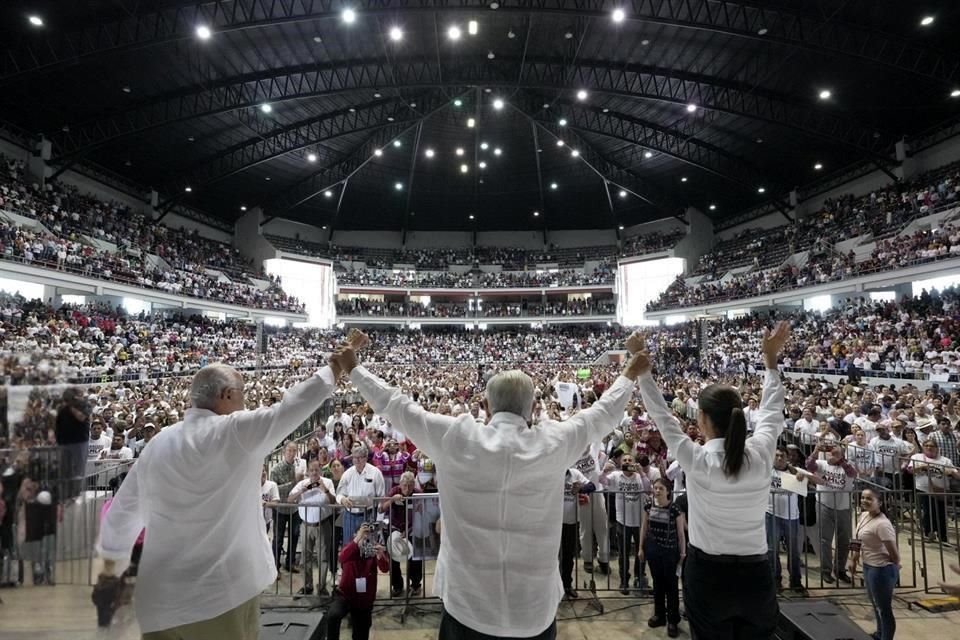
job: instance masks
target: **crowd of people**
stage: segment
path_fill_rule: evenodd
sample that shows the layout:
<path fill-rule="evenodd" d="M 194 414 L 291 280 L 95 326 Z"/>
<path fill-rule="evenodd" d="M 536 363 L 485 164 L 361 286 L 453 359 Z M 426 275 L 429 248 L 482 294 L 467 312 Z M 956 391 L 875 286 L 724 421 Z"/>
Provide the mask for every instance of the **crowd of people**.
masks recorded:
<path fill-rule="evenodd" d="M 510 271 L 457 273 L 446 271 L 389 270 L 372 268 L 348 269 L 338 263 L 336 274 L 338 285 L 377 286 L 404 288 L 501 288 L 582 286 L 587 285 L 611 285 L 616 277 L 616 264 L 611 259 L 596 266 L 589 272 L 579 269 L 543 269 L 531 271 Z"/>
<path fill-rule="evenodd" d="M 625 238 L 619 253 L 620 257 L 634 257 L 671 249 L 683 238 L 686 233 L 683 229 L 678 228 L 665 232 L 656 231 Z"/>
<path fill-rule="evenodd" d="M 429 304 L 393 302 L 360 298 L 341 299 L 336 301 L 336 310 L 339 317 L 399 317 L 422 318 L 455 318 L 558 317 L 600 315 L 614 315 L 616 311 L 616 302 L 611 298 L 591 298 L 566 301 L 552 301 L 543 303 L 525 302 L 508 302 L 502 303 L 483 301 L 475 306 L 468 302 L 441 302 L 433 301 Z"/>

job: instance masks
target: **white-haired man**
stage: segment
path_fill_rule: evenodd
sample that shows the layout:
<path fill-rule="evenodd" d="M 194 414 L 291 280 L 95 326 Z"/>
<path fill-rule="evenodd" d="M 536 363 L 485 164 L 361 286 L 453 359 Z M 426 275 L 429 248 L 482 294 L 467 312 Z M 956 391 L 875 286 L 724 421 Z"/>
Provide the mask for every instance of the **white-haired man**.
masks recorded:
<path fill-rule="evenodd" d="M 143 452 L 119 490 L 102 524 L 100 549 L 107 577 L 116 571 L 115 562 L 129 557 L 135 540 L 144 527 L 150 532 L 139 567 L 136 612 L 141 631 L 146 640 L 198 640 L 212 638 L 257 639 L 260 613 L 258 595 L 276 579 L 276 569 L 262 522 L 260 479 L 263 459 L 283 438 L 304 422 L 333 393 L 340 366 L 331 358 L 330 365 L 286 392 L 282 402 L 252 411 L 245 410 L 243 377 L 233 368 L 219 364 L 206 366 L 194 376 L 190 391 L 192 407 L 186 411 L 182 422 L 164 429 Z M 352 345 L 362 347 L 366 337 L 351 335 Z"/>
<path fill-rule="evenodd" d="M 468 413 L 455 418 L 427 412 L 411 398 L 360 366 L 353 349 L 342 349 L 334 358 L 373 409 L 404 430 L 435 463 L 438 470 L 443 532 L 433 589 L 445 605 L 439 633 L 441 640 L 469 640 L 499 637 L 556 638 L 555 614 L 563 593 L 557 562 L 563 507 L 563 472 L 577 461 L 589 443 L 599 441 L 616 426 L 632 393 L 639 370 L 637 359 L 631 359 L 620 377 L 593 406 L 562 422 L 544 420 L 530 427 L 535 395 L 532 379 L 521 371 L 508 371 L 492 377 L 487 383 L 484 405 L 490 420 L 485 426 Z M 630 352 L 642 350 L 643 339 L 635 333 L 627 341 Z"/>

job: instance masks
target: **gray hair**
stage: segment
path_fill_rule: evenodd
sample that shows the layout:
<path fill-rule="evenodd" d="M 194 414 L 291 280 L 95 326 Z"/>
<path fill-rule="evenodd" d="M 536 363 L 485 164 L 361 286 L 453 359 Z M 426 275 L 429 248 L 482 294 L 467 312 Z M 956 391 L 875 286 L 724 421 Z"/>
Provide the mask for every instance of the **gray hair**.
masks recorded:
<path fill-rule="evenodd" d="M 369 456 L 369 450 L 363 443 L 358 443 L 353 445 L 351 452 L 351 456 L 361 456 L 365 457 L 365 458 Z"/>
<path fill-rule="evenodd" d="M 415 482 L 416 478 L 415 474 L 410 471 L 404 471 L 399 478 L 399 483 L 408 482 Z"/>
<path fill-rule="evenodd" d="M 491 416 L 499 412 L 508 412 L 522 417 L 526 420 L 530 421 L 534 397 L 534 387 L 532 379 L 526 374 L 519 370 L 512 370 L 497 374 L 490 379 L 486 386 L 486 396 Z"/>
<path fill-rule="evenodd" d="M 207 409 L 212 409 L 224 390 L 232 386 L 236 383 L 237 372 L 230 366 L 218 363 L 206 366 L 195 374 L 191 384 L 190 393 L 191 404 L 194 408 Z"/>

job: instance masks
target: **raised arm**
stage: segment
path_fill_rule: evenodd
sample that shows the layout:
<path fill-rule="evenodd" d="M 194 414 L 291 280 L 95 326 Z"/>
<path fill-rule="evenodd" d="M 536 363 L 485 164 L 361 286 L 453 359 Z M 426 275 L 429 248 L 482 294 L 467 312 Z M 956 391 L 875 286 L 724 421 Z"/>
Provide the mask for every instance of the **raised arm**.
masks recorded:
<path fill-rule="evenodd" d="M 784 399 L 785 393 L 778 370 L 778 356 L 790 335 L 789 323 L 780 321 L 772 332 L 764 328 L 761 346 L 766 371 L 761 402 L 758 412 L 757 426 L 753 436 L 748 441 L 748 445 L 761 451 L 772 460 L 777 441 L 784 428 Z"/>

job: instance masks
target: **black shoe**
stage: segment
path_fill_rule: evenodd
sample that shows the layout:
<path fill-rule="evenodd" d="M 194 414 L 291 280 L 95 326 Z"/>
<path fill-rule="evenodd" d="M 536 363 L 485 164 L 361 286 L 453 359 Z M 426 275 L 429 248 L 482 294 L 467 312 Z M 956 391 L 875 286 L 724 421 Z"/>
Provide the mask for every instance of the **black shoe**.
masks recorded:
<path fill-rule="evenodd" d="M 808 592 L 806 588 L 802 585 L 794 585 L 790 587 L 791 592 L 795 593 L 804 597 L 808 597 Z"/>
<path fill-rule="evenodd" d="M 321 588 L 320 587 L 317 593 L 319 597 L 330 597 L 330 593 L 325 586 Z"/>
<path fill-rule="evenodd" d="M 825 572 L 822 575 L 823 582 L 827 584 L 833 584 L 835 581 L 834 577 L 829 573 Z"/>
<path fill-rule="evenodd" d="M 852 584 L 852 581 L 849 575 L 844 571 L 838 573 L 837 577 L 840 582 L 843 582 L 848 584 Z"/>
<path fill-rule="evenodd" d="M 390 594 L 392 598 L 396 598 L 402 596 L 404 592 L 403 588 L 391 588 Z"/>
<path fill-rule="evenodd" d="M 296 566 L 292 567 L 286 566 L 288 567 L 284 567 L 285 571 L 289 572 L 287 573 L 299 574 L 300 572 L 299 568 L 295 567 Z"/>
<path fill-rule="evenodd" d="M 671 623 L 667 625 L 667 634 L 669 638 L 674 638 L 678 637 L 679 633 L 678 625 Z"/>
<path fill-rule="evenodd" d="M 585 573 L 592 574 L 594 571 L 593 562 L 584 562 L 583 568 Z"/>
<path fill-rule="evenodd" d="M 656 628 L 661 627 L 666 625 L 667 623 L 666 619 L 656 616 L 652 616 L 648 621 L 648 627 L 652 628 Z"/>
<path fill-rule="evenodd" d="M 409 587 L 408 594 L 411 598 L 419 595 L 421 591 L 421 585 L 413 585 Z"/>
<path fill-rule="evenodd" d="M 624 595 L 630 595 L 629 585 L 620 584 L 620 593 Z"/>
<path fill-rule="evenodd" d="M 573 600 L 578 599 L 579 595 L 577 591 L 571 587 L 565 589 L 564 598 L 568 600 Z"/>
<path fill-rule="evenodd" d="M 609 562 L 599 562 L 599 570 L 602 575 L 610 575 L 610 567 Z"/>
<path fill-rule="evenodd" d="M 314 592 L 313 588 L 305 586 L 298 591 L 295 595 L 297 597 L 312 596 Z"/>

